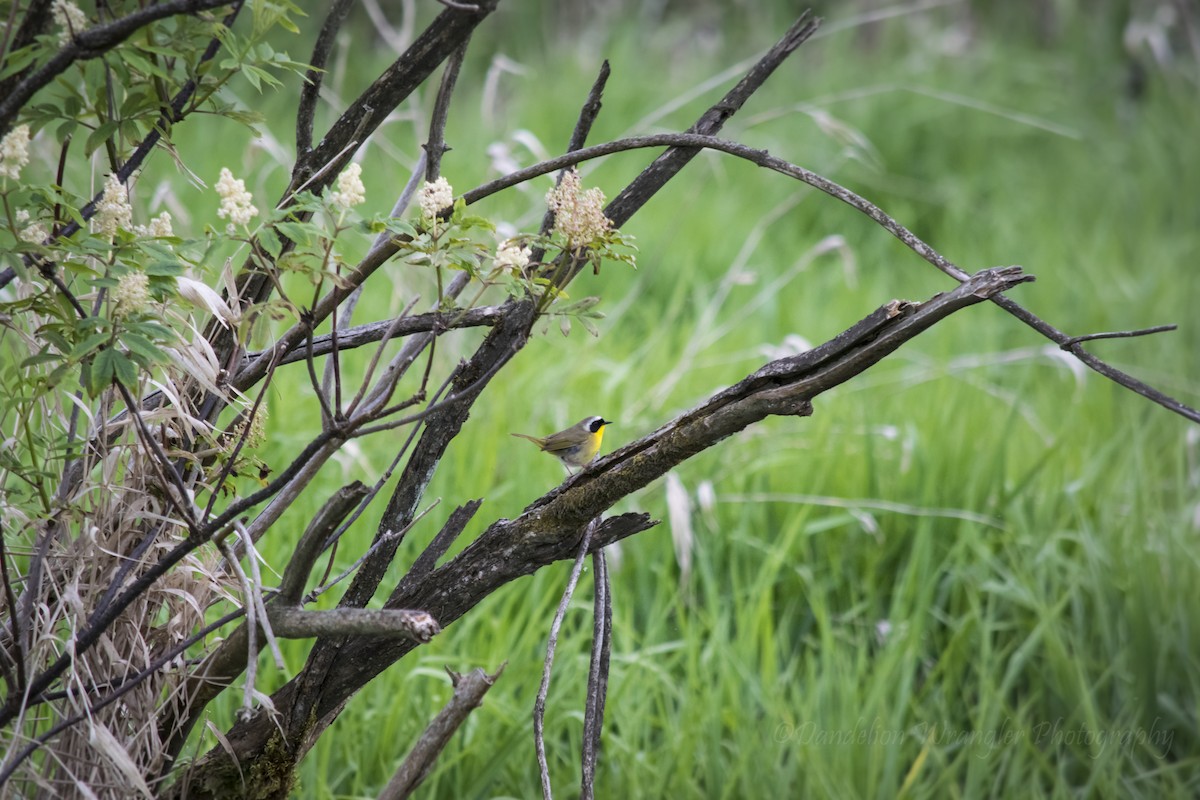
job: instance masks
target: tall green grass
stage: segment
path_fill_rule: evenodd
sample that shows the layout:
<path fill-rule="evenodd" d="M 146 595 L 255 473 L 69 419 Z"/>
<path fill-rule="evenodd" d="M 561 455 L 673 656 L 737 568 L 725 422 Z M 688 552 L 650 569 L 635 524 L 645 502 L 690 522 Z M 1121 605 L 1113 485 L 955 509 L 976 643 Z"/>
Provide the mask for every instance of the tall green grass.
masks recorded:
<path fill-rule="evenodd" d="M 771 419 L 681 466 L 675 474 L 690 498 L 692 569 L 683 574 L 668 522 L 615 548 L 613 666 L 598 785 L 601 796 L 748 797 L 1193 796 L 1200 788 L 1200 671 L 1197 437 L 1184 421 L 1070 363 L 997 307 L 979 306 L 935 328 L 857 381 L 819 397 L 813 418 Z M 1095 344 L 1095 352 L 1195 404 L 1200 392 L 1197 261 L 1200 110 L 1193 82 L 1158 73 L 1140 103 L 1122 96 L 1124 63 L 1112 42 L 1066 32 L 1049 47 L 982 25 L 964 49 L 954 49 L 954 11 L 886 22 L 871 46 L 832 16 L 828 35 L 803 47 L 725 133 L 827 174 L 867 195 L 968 271 L 1017 262 L 1039 278 L 1013 296 L 1071 334 L 1182 322 L 1174 335 Z M 793 335 L 815 345 L 893 297 L 924 299 L 948 281 L 867 220 L 833 200 L 721 156 L 703 154 L 627 227 L 641 247 L 637 272 L 613 264 L 572 284 L 571 296 L 602 295 L 602 335 L 539 335 L 484 394 L 429 489 L 444 504 L 412 533 L 393 570 L 396 579 L 456 502 L 487 498 L 464 543 L 496 517 L 512 516 L 563 478 L 559 467 L 508 432 L 550 432 L 593 412 L 615 420 L 605 449 L 645 433 L 704 396 L 756 368 Z M 561 563 L 506 588 L 363 690 L 302 766 L 298 794 L 318 798 L 373 797 L 451 690 L 442 668 L 508 667 L 497 685 L 450 745 L 424 790 L 428 797 L 531 797 L 539 791 L 529 722 L 550 621 L 569 566 Z M 450 120 L 444 172 L 460 192 L 489 175 L 485 147 L 525 128 L 554 153 L 561 149 L 602 55 L 614 69 L 593 141 L 648 129 L 683 129 L 730 81 L 640 127 L 635 124 L 700 81 L 769 44 L 729 29 L 696 48 L 686 19 L 658 28 L 615 17 L 569 41 L 482 34 Z M 591 620 L 587 578 L 564 625 L 547 714 L 547 748 L 559 793 L 576 784 Z M 297 450 L 318 418 L 291 398 L 308 392 L 300 367 L 276 378 L 265 460 L 279 463 Z M 365 154 L 371 203 L 388 208 L 424 135 L 402 119 Z M 335 466 L 286 520 L 299 528 L 336 484 L 377 474 L 400 440 L 381 436 Z M 494 132 L 481 125 L 479 84 L 492 49 L 519 59 L 530 74 L 503 78 Z M 393 267 L 394 297 L 375 294 L 359 308 L 364 321 L 396 312 L 428 279 Z M 614 194 L 653 154 L 641 152 L 588 167 L 588 182 Z M 531 192 L 481 203 L 480 212 L 535 226 L 544 183 Z M 668 518 L 661 482 L 618 505 Z M 278 193 L 284 172 L 252 152 L 260 197 Z M 375 508 L 350 533 L 345 560 L 370 539 Z M 269 559 L 282 564 L 290 544 L 275 533 L 264 542 Z M 198 167 L 213 175 L 238 152 L 233 146 Z M 333 76 L 348 94 L 365 76 L 352 71 Z M 232 721 L 231 698 L 214 708 L 218 728 Z M 303 664 L 304 644 L 286 648 L 292 672 Z M 515 13 L 496 22 L 501 33 L 524 21 Z M 463 350 L 477 339 L 469 333 L 450 337 Z M 271 120 L 285 142 L 290 120 Z M 443 365 L 459 351 L 440 346 Z"/>

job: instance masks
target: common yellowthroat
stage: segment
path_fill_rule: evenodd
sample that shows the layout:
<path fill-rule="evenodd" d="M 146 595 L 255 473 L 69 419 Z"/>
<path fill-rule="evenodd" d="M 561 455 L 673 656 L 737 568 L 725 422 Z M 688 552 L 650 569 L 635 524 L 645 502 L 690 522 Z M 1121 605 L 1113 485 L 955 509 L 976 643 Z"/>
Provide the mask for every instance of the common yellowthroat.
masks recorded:
<path fill-rule="evenodd" d="M 513 436 L 530 440 L 542 450 L 556 456 L 570 473 L 574 474 L 571 468 L 582 468 L 591 462 L 596 456 L 600 447 L 605 426 L 612 423 L 599 416 L 588 416 L 572 427 L 542 438 L 513 432 Z"/>

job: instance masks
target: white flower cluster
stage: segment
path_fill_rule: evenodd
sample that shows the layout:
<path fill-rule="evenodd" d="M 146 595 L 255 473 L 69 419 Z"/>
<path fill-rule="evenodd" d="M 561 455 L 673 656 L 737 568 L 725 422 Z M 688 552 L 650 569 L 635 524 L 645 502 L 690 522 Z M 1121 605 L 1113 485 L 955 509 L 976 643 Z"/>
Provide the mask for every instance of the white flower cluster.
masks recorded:
<path fill-rule="evenodd" d="M 246 191 L 243 179 L 235 179 L 229 169 L 222 167 L 220 176 L 215 188 L 221 199 L 221 206 L 218 212 L 219 218 L 229 218 L 231 228 L 236 225 L 246 225 L 259 213 L 257 208 L 252 205 L 252 194 Z"/>
<path fill-rule="evenodd" d="M 96 231 L 110 237 L 114 236 L 118 229 L 130 230 L 132 225 L 132 210 L 128 197 L 127 187 L 114 174 L 107 177 L 104 192 L 98 204 L 93 220 Z"/>
<path fill-rule="evenodd" d="M 134 232 L 140 237 L 156 238 L 173 236 L 172 221 L 169 212 L 163 211 L 159 216 L 151 219 L 148 225 L 144 226 L 140 225 L 134 227 Z"/>
<path fill-rule="evenodd" d="M 19 209 L 16 213 L 16 222 L 21 225 L 25 225 L 19 233 L 19 238 L 23 241 L 35 244 L 42 244 L 49 236 L 49 232 L 46 226 L 43 222 L 36 222 L 26 225 L 30 218 L 30 213 L 24 209 Z"/>
<path fill-rule="evenodd" d="M 454 202 L 454 195 L 453 188 L 444 177 L 440 177 L 432 183 L 426 182 L 419 191 L 418 198 L 418 204 L 421 209 L 423 218 L 433 220 L 442 210 L 452 206 Z"/>
<path fill-rule="evenodd" d="M 333 204 L 343 209 L 347 209 L 365 202 L 365 188 L 361 180 L 362 166 L 357 163 L 351 163 L 339 176 L 337 182 L 338 189 L 330 194 L 330 199 Z"/>
<path fill-rule="evenodd" d="M 523 248 L 517 240 L 510 239 L 505 241 L 498 247 L 494 262 L 496 268 L 503 270 L 521 270 L 529 264 L 530 249 L 527 245 Z"/>
<path fill-rule="evenodd" d="M 59 44 L 63 46 L 69 44 L 73 37 L 88 27 L 88 21 L 84 12 L 74 3 L 67 0 L 55 0 L 52 6 L 52 13 L 54 21 L 61 29 L 59 36 Z"/>
<path fill-rule="evenodd" d="M 139 271 L 130 271 L 120 277 L 117 284 L 112 293 L 112 299 L 118 315 L 143 309 L 150 303 L 149 281 L 146 274 Z"/>
<path fill-rule="evenodd" d="M 0 178 L 18 179 L 21 169 L 28 163 L 29 157 L 28 146 L 31 140 L 29 126 L 24 124 L 14 128 L 0 140 Z"/>
<path fill-rule="evenodd" d="M 559 185 L 546 194 L 547 206 L 555 213 L 554 231 L 562 235 L 570 248 L 588 246 L 611 228 L 611 222 L 604 214 L 605 196 L 598 187 L 583 191 L 579 174 L 574 168 L 565 173 Z"/>

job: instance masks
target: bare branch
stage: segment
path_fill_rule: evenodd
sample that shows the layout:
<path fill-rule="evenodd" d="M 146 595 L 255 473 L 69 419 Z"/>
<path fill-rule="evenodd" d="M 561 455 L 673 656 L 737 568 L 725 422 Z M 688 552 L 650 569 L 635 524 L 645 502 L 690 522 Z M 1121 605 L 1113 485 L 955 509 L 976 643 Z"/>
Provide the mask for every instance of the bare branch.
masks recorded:
<path fill-rule="evenodd" d="M 472 327 L 493 326 L 504 312 L 503 306 L 487 306 L 469 309 L 452 309 L 445 311 L 432 312 L 363 324 L 338 332 L 337 345 L 340 352 L 381 341 L 385 338 L 399 338 L 418 333 L 426 333 L 436 330 L 452 330 Z M 333 350 L 333 338 L 331 334 L 312 337 L 312 357 L 328 355 Z M 308 356 L 307 350 L 294 349 L 282 356 L 278 366 L 290 364 L 303 360 Z M 248 364 L 255 361 L 267 351 L 257 351 L 244 355 L 243 363 Z"/>
<path fill-rule="evenodd" d="M 1175 324 L 1166 324 L 1147 328 L 1127 331 L 1103 332 L 1083 335 L 1072 337 L 1061 343 L 1060 347 L 1067 350 L 1077 344 L 1087 341 L 1107 339 L 1136 337 L 1174 331 L 1179 327 Z"/>
<path fill-rule="evenodd" d="M 783 36 L 750 70 L 735 87 L 705 112 L 688 131 L 711 136 L 718 133 L 724 125 L 765 82 L 784 60 L 817 31 L 821 20 L 812 18 L 810 12 L 804 11 Z M 616 226 L 620 227 L 669 180 L 697 155 L 700 150 L 693 148 L 673 148 L 659 157 L 632 182 L 609 204 L 606 213 Z"/>
<path fill-rule="evenodd" d="M 403 638 L 420 643 L 427 643 L 442 630 L 436 620 L 425 611 L 388 609 L 359 609 L 343 608 L 321 611 L 308 611 L 293 607 L 272 604 L 267 610 L 275 634 L 284 638 L 311 638 L 327 636 L 339 636 Z"/>
<path fill-rule="evenodd" d="M 439 559 L 445 554 L 480 507 L 483 500 L 473 500 L 455 509 L 427 547 L 415 561 L 398 586 L 398 591 L 402 592 L 425 578 L 436 566 Z"/>
<path fill-rule="evenodd" d="M 545 707 L 560 628 L 577 584 L 587 555 L 593 534 L 598 526 L 599 517 L 587 525 L 580 541 L 577 555 L 550 629 L 540 686 L 535 701 L 533 713 L 534 738 L 544 800 L 552 800 L 551 783 L 545 750 L 544 733 L 544 723 Z"/>
<path fill-rule="evenodd" d="M 296 125 L 297 153 L 303 155 L 312 149 L 312 136 L 315 114 L 327 62 L 338 32 L 352 5 L 352 0 L 335 0 L 327 15 L 315 42 L 309 62 L 311 67 L 306 73 L 299 100 Z"/>
<path fill-rule="evenodd" d="M 472 710 L 480 706 L 484 696 L 504 670 L 504 664 L 492 675 L 487 675 L 480 667 L 463 676 L 446 669 L 454 687 L 452 698 L 425 730 L 379 796 L 379 800 L 403 800 L 411 795 L 428 774 L 437 758 L 456 730 L 460 727 Z"/>
<path fill-rule="evenodd" d="M 595 794 L 595 771 L 598 758 L 607 692 L 612 638 L 612 611 L 611 588 L 604 549 L 597 549 L 592 551 L 594 592 L 593 605 L 593 634 L 592 651 L 586 697 L 581 760 L 581 800 L 591 800 Z"/>
<path fill-rule="evenodd" d="M 450 149 L 444 142 L 445 127 L 451 99 L 465 54 L 470 41 L 469 32 L 447 61 L 433 110 L 427 143 L 422 146 L 426 153 L 426 167 L 425 180 L 430 183 L 439 177 L 442 156 Z M 473 12 L 479 10 L 472 7 Z"/>

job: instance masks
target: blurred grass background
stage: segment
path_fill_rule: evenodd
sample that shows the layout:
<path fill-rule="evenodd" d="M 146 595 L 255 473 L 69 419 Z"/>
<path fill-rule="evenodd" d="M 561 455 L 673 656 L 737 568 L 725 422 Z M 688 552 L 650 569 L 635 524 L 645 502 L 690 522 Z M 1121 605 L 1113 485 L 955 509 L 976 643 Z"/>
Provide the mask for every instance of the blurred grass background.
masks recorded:
<path fill-rule="evenodd" d="M 601 796 L 752 797 L 1194 796 L 1200 790 L 1199 529 L 1200 439 L 1186 422 L 1076 365 L 990 304 L 955 315 L 858 380 L 817 399 L 814 417 L 772 419 L 700 455 L 614 510 L 644 509 L 665 523 L 615 548 L 613 669 L 597 786 Z M 1181 322 L 1176 334 L 1095 344 L 1093 351 L 1195 406 L 1200 397 L 1197 259 L 1200 255 L 1200 102 L 1186 16 L 1171 30 L 1178 60 L 1166 64 L 1123 42 L 1131 17 L 1154 20 L 1155 3 L 930 3 L 894 7 L 864 2 L 825 4 L 823 31 L 788 61 L 722 134 L 814 169 L 864 194 L 968 271 L 1018 262 L 1039 279 L 1013 295 L 1059 328 L 1075 334 Z M 396 580 L 458 502 L 487 498 L 463 543 L 497 517 L 511 517 L 562 479 L 560 467 L 508 432 L 550 433 L 594 412 L 613 419 L 605 450 L 639 436 L 781 352 L 820 343 L 893 297 L 920 299 L 947 288 L 947 279 L 853 210 L 797 184 L 718 155 L 703 154 L 626 227 L 640 246 L 637 271 L 611 264 L 571 285 L 572 297 L 602 296 L 601 336 L 561 335 L 555 321 L 487 389 L 428 491 L 443 503 L 411 532 L 392 572 Z M 505 157 L 524 165 L 562 149 L 602 58 L 614 66 L 592 141 L 688 126 L 791 21 L 787 4 L 629 2 L 504 5 L 475 35 L 449 121 L 443 171 L 459 193 L 493 176 Z M 482 706 L 453 740 L 422 791 L 425 797 L 530 797 L 538 793 L 530 720 L 549 624 L 570 566 L 562 563 L 507 587 L 358 695 L 302 766 L 298 797 L 374 797 L 451 689 L 442 668 L 508 667 Z M 210 183 L 229 165 L 264 205 L 280 195 L 291 161 L 295 88 L 258 95 L 245 84 L 231 90 L 267 116 L 266 136 L 181 129 L 176 141 L 190 168 Z M 591 621 L 587 576 L 563 628 L 547 715 L 547 744 L 559 793 L 576 787 Z M 433 97 L 429 86 L 368 144 L 362 156 L 371 212 L 388 210 L 417 158 Z M 402 440 L 389 435 L 355 443 L 264 542 L 267 559 L 280 565 L 311 514 L 337 485 L 378 475 Z M 283 465 L 318 427 L 303 366 L 279 373 L 270 395 L 268 462 Z M 393 57 L 366 14 L 351 19 L 329 76 L 326 121 Z M 386 318 L 432 284 L 413 268 L 391 265 L 359 307 L 357 321 Z M 528 231 L 539 222 L 547 180 L 481 203 L 476 211 Z M 216 202 L 185 186 L 162 161 L 141 182 L 175 187 L 153 201 L 215 224 Z M 584 181 L 613 195 L 655 155 L 639 151 L 586 165 Z M 382 501 L 351 530 L 337 557 L 340 569 L 370 540 Z M 441 9 L 408 3 L 391 12 L 399 38 Z M 479 339 L 471 331 L 447 336 L 436 357 L 445 368 Z M 303 664 L 307 644 L 288 643 L 289 676 Z M 228 727 L 237 698 L 214 707 L 213 724 Z M 303 60 L 312 38 L 279 44 Z M 259 672 L 266 691 L 285 677 Z"/>

